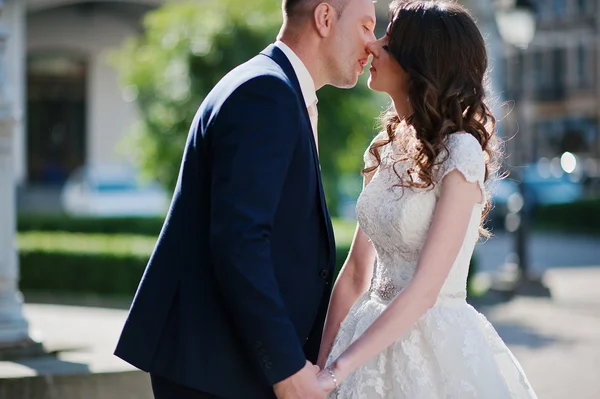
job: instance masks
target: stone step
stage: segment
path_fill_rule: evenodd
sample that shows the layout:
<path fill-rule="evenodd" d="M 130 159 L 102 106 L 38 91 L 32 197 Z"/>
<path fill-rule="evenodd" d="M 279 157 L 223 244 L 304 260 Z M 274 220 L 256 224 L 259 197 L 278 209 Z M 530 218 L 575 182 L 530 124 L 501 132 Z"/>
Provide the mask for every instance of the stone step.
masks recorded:
<path fill-rule="evenodd" d="M 30 324 L 32 336 L 43 344 L 49 354 L 35 357 L 9 361 L 0 361 L 0 399 L 153 399 L 149 377 L 146 373 L 140 371 L 113 355 L 114 349 L 127 314 L 126 310 L 91 307 L 39 304 L 25 304 L 24 313 Z"/>

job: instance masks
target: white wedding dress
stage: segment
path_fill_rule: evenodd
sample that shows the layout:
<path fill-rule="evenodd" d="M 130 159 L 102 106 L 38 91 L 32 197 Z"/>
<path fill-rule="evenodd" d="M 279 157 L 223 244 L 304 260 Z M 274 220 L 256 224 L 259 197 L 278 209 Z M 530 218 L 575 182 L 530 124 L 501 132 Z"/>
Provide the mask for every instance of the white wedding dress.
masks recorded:
<path fill-rule="evenodd" d="M 389 347 L 351 374 L 341 385 L 338 395 L 339 399 L 476 399 L 537 398 L 520 365 L 486 318 L 466 302 L 466 284 L 469 264 L 478 236 L 482 207 L 475 204 L 462 247 L 436 302 L 409 330 Z M 356 208 L 358 222 L 376 248 L 377 257 L 371 289 L 354 304 L 341 326 L 327 364 L 334 360 L 378 318 L 398 292 L 409 283 L 415 271 L 418 259 L 426 238 L 440 190 L 440 183 L 432 189 L 417 189 L 394 187 L 399 181 L 391 167 L 400 150 L 395 142 L 380 148 L 382 162 L 359 197 Z M 456 169 L 470 182 L 477 182 L 483 188 L 485 168 L 483 151 L 474 136 L 459 133 L 449 136 L 446 142 L 449 153 L 446 159 L 436 170 L 434 181 L 438 183 L 449 172 Z M 367 151 L 364 158 L 367 165 L 375 165 L 374 157 Z M 400 174 L 407 170 L 407 163 L 398 163 L 395 168 Z M 385 138 L 383 132 L 376 139 Z"/>

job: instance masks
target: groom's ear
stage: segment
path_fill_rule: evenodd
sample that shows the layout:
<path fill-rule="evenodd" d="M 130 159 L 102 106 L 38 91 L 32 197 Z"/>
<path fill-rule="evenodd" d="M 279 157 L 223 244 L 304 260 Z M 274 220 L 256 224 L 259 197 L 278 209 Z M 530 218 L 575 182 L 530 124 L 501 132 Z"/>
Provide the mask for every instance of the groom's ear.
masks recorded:
<path fill-rule="evenodd" d="M 321 3 L 314 9 L 314 21 L 318 32 L 321 37 L 328 37 L 331 32 L 333 24 L 337 18 L 337 15 L 335 10 L 330 4 L 326 3 Z"/>

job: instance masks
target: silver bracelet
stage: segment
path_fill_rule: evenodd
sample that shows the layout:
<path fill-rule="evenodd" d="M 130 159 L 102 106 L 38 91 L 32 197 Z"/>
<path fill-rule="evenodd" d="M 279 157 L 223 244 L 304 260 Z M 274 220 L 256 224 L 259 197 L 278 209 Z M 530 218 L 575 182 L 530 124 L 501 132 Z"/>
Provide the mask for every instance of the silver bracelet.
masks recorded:
<path fill-rule="evenodd" d="M 337 379 L 334 373 L 330 367 L 326 367 L 325 369 L 330 375 L 333 380 L 335 387 L 333 391 L 332 392 L 335 396 L 335 398 L 338 398 L 339 391 L 340 387 L 339 387 Z"/>

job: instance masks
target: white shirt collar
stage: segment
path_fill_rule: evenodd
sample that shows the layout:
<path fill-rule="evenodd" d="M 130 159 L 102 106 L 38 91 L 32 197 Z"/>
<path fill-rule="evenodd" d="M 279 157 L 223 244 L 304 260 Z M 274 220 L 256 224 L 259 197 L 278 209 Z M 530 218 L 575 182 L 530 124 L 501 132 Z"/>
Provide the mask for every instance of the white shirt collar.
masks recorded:
<path fill-rule="evenodd" d="M 290 62 L 298 79 L 300 86 L 307 108 L 318 101 L 314 82 L 309 72 L 304 64 L 296 54 L 284 43 L 278 40 L 275 44 L 286 56 Z"/>

